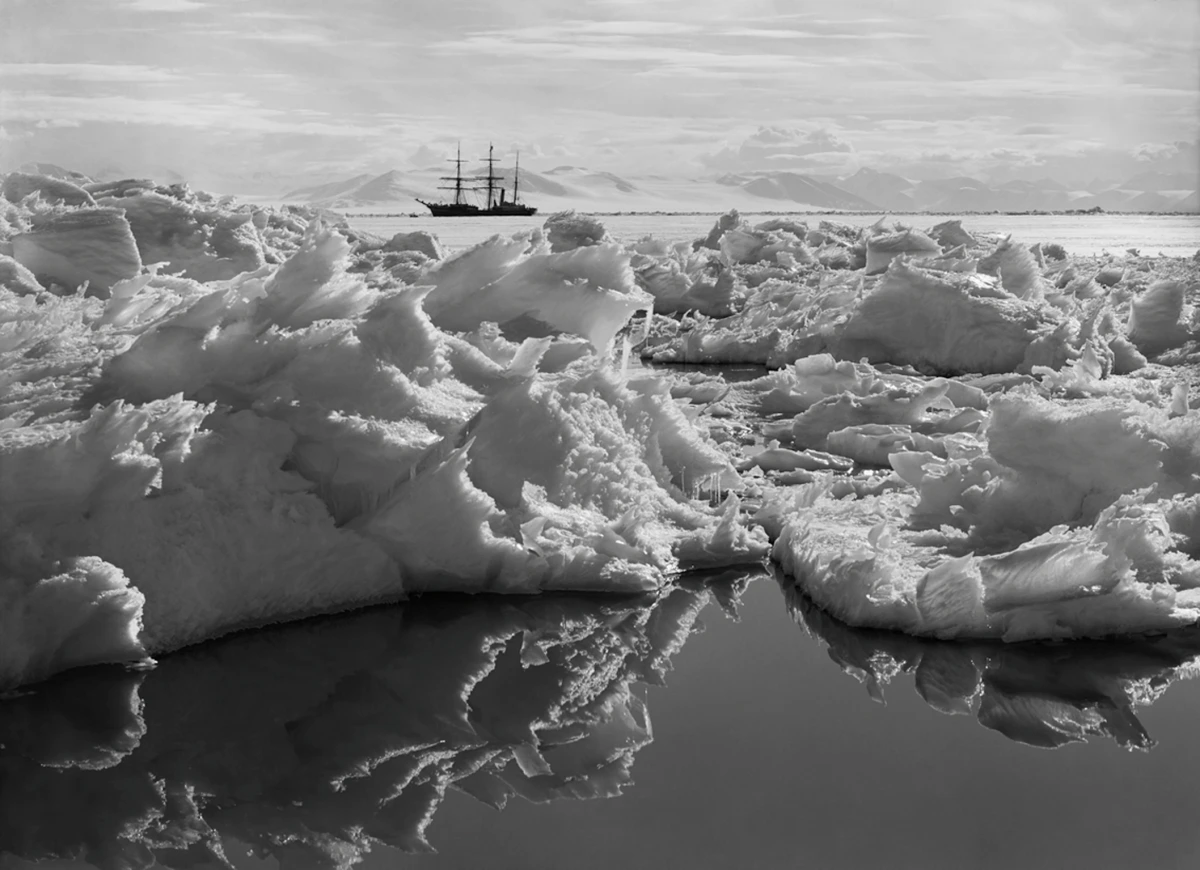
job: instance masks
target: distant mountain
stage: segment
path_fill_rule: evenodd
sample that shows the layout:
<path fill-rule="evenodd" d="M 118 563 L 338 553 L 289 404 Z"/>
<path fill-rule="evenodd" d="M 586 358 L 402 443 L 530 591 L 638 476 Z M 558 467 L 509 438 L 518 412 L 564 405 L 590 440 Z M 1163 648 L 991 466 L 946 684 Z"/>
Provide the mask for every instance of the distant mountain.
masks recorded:
<path fill-rule="evenodd" d="M 911 194 L 914 183 L 900 176 L 863 167 L 853 175 L 839 180 L 838 187 L 886 210 L 907 212 L 915 210 L 915 204 Z"/>
<path fill-rule="evenodd" d="M 763 198 L 788 201 L 821 209 L 867 211 L 878 210 L 879 206 L 833 184 L 809 176 L 783 171 L 775 171 L 758 175 L 738 185 L 744 191 Z"/>
<path fill-rule="evenodd" d="M 285 193 L 283 199 L 290 200 L 318 201 L 324 199 L 337 197 L 350 194 L 373 179 L 370 174 L 362 174 L 346 180 L 336 181 L 314 186 L 302 188 Z"/>
<path fill-rule="evenodd" d="M 566 165 L 556 167 L 543 174 L 547 176 L 552 176 L 556 179 L 567 181 L 590 188 L 608 188 L 624 193 L 635 193 L 640 190 L 637 186 L 625 179 L 610 172 L 594 171 L 579 167 Z"/>
<path fill-rule="evenodd" d="M 518 194 L 523 198 L 526 193 L 539 194 L 560 197 L 578 195 L 578 191 L 554 179 L 522 168 L 520 174 Z M 506 188 L 511 192 L 513 176 L 513 170 L 496 168 L 495 174 L 499 179 L 498 184 Z M 478 176 L 486 176 L 486 168 L 473 170 L 467 175 L 478 183 Z"/>
<path fill-rule="evenodd" d="M 1124 210 L 1149 211 L 1168 211 L 1176 200 L 1156 191 L 1144 191 L 1125 201 Z"/>
<path fill-rule="evenodd" d="M 1194 187 L 1178 187 L 1195 178 L 1179 172 L 1175 175 L 1146 173 L 1119 185 L 1097 179 L 1090 185 L 1069 189 L 1051 179 L 1015 180 L 993 183 L 965 176 L 915 182 L 895 174 L 864 168 L 841 180 L 779 170 L 733 173 L 702 179 L 647 176 L 632 178 L 572 165 L 561 165 L 542 172 L 520 169 L 520 198 L 547 214 L 566 209 L 601 211 L 685 211 L 735 207 L 742 211 L 821 210 L 965 213 L 1085 210 L 1098 207 L 1106 211 L 1196 211 Z M 293 189 L 283 199 L 339 210 L 388 208 L 409 211 L 421 210 L 417 200 L 446 199 L 444 168 L 431 167 L 412 171 L 393 170 L 379 175 L 370 174 Z M 513 168 L 497 168 L 498 183 L 511 194 Z M 476 187 L 485 169 L 474 169 L 465 178 Z"/>
<path fill-rule="evenodd" d="M 994 198 L 994 193 L 983 181 L 969 177 L 951 177 L 951 178 L 921 181 L 914 187 L 912 195 L 918 210 L 949 211 L 953 212 L 991 210 L 992 206 L 990 199 Z"/>
<path fill-rule="evenodd" d="M 1171 210 L 1192 213 L 1200 213 L 1200 191 L 1194 191 L 1176 202 Z"/>
<path fill-rule="evenodd" d="M 1027 194 L 1051 191 L 1068 192 L 1071 187 L 1048 177 L 1044 177 L 1034 181 L 1015 179 L 993 186 L 999 190 L 1006 190 L 1022 192 Z"/>
<path fill-rule="evenodd" d="M 708 212 L 733 208 L 743 212 L 857 211 L 907 213 L 1033 212 L 1100 209 L 1112 212 L 1197 213 L 1200 181 L 1193 170 L 1144 172 L 1119 182 L 1109 179 L 1075 180 L 1067 186 L 1051 178 L 987 180 L 966 176 L 916 181 L 865 166 L 842 179 L 782 170 L 743 171 L 699 178 L 685 173 L 626 176 L 582 166 L 565 164 L 541 171 L 521 167 L 520 198 L 543 214 L 572 209 L 584 212 Z M 148 176 L 165 185 L 185 180 L 196 190 L 235 194 L 262 202 L 299 202 L 340 211 L 425 212 L 417 200 L 446 200 L 453 192 L 445 190 L 447 167 L 435 165 L 421 168 L 363 173 L 340 179 L 325 170 L 305 175 L 280 174 L 274 167 L 239 174 L 185 178 L 167 168 Z M 52 163 L 40 162 L 21 165 L 18 170 L 82 182 L 146 176 L 112 164 L 89 177 Z M 511 197 L 513 166 L 496 167 L 498 182 Z M 464 178 L 472 189 L 479 185 L 486 170 L 473 167 Z M 482 195 L 475 191 L 470 198 L 482 204 Z"/>
<path fill-rule="evenodd" d="M 1127 203 L 1136 196 L 1137 192 L 1113 188 L 1076 200 L 1072 204 L 1072 208 L 1085 209 L 1098 207 L 1108 211 L 1137 210 L 1127 208 Z"/>
<path fill-rule="evenodd" d="M 1155 172 L 1145 172 L 1128 179 L 1119 185 L 1122 189 L 1150 192 L 1183 191 L 1192 191 L 1200 187 L 1200 175 L 1195 172 L 1188 173 L 1182 172 L 1171 173 Z"/>
<path fill-rule="evenodd" d="M 294 189 L 283 196 L 284 200 L 299 201 L 334 209 L 366 208 L 387 205 L 415 209 L 420 207 L 416 200 L 444 199 L 451 194 L 438 188 L 452 183 L 444 180 L 445 169 L 437 167 L 406 172 L 393 170 L 377 176 L 365 174 L 342 180 Z M 600 197 L 606 204 L 643 193 L 635 184 L 612 173 L 595 171 L 573 166 L 560 166 L 543 174 L 521 168 L 519 182 L 519 194 L 523 200 L 527 197 L 567 200 L 567 204 L 557 204 L 549 207 L 575 207 L 572 201 L 578 200 L 580 209 Z M 514 169 L 496 167 L 497 184 L 511 193 Z M 465 186 L 469 189 L 478 188 L 487 168 L 477 168 L 464 173 Z"/>
<path fill-rule="evenodd" d="M 391 170 L 369 180 L 354 190 L 350 196 L 359 203 L 369 204 L 401 201 L 427 195 L 427 186 L 419 182 L 414 183 L 412 179 L 400 171 Z"/>

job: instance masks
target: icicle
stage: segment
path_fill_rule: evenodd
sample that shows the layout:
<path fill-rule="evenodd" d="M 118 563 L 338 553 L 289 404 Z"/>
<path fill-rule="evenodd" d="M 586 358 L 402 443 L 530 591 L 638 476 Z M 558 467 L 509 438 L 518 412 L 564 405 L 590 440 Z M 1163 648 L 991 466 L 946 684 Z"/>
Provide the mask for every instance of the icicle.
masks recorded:
<path fill-rule="evenodd" d="M 720 474 L 716 472 L 709 473 L 708 486 L 710 496 L 709 501 L 711 505 L 719 505 L 723 500 L 723 495 L 721 487 L 721 479 Z"/>
<path fill-rule="evenodd" d="M 646 309 L 646 315 L 643 326 L 642 335 L 639 344 L 647 341 L 649 337 L 653 316 L 654 315 L 653 302 Z"/>

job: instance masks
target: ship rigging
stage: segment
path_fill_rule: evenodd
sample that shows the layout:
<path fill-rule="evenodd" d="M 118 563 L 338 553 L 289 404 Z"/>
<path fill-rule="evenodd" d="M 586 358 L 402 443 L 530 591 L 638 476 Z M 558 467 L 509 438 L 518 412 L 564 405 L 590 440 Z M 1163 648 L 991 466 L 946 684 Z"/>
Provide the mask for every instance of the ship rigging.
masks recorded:
<path fill-rule="evenodd" d="M 520 202 L 518 193 L 519 179 L 519 152 L 516 156 L 511 200 L 506 200 L 506 191 L 503 185 L 503 176 L 496 174 L 493 145 L 489 144 L 486 176 L 471 186 L 473 179 L 464 178 L 462 171 L 461 145 L 457 150 L 455 159 L 456 171 L 455 176 L 444 176 L 439 179 L 454 184 L 438 186 L 439 190 L 454 191 L 452 202 L 428 202 L 418 199 L 420 203 L 428 208 L 433 216 L 527 216 L 537 213 L 537 207 L 525 205 Z M 471 191 L 486 192 L 486 204 L 482 207 L 467 200 L 466 194 Z"/>

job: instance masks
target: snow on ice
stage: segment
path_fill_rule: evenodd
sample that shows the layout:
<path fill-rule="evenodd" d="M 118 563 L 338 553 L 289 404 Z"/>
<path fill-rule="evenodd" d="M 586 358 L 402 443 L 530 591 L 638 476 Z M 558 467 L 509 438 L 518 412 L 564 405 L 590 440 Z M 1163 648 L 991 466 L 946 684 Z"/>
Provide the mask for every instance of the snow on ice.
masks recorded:
<path fill-rule="evenodd" d="M 393 278 L 385 269 L 363 272 L 350 240 L 309 213 L 239 210 L 180 189 L 139 190 L 94 208 L 52 206 L 36 195 L 6 207 L 12 257 L 44 287 L 31 295 L 6 288 L 0 315 L 4 376 L 0 406 L 0 505 L 3 540 L 0 684 L 22 683 L 82 663 L 141 659 L 243 627 L 401 597 L 414 590 L 534 592 L 544 589 L 649 591 L 681 569 L 760 560 L 769 552 L 764 534 L 740 522 L 736 494 L 742 484 L 729 458 L 688 422 L 663 383 L 615 371 L 606 360 L 616 332 L 651 298 L 636 286 L 627 255 L 612 245 L 552 253 L 540 231 L 491 241 L 447 260 L 425 258 L 418 287 Z M 50 226 L 49 240 L 29 248 L 27 226 Z M 157 267 L 139 275 L 138 250 Z"/>
<path fill-rule="evenodd" d="M 776 558 L 810 599 L 846 622 L 938 637 L 1056 638 L 1159 631 L 1200 620 L 1200 404 L 1196 379 L 1200 333 L 1195 264 L 1161 258 L 1068 258 L 1055 248 L 968 232 L 953 220 L 929 229 L 773 220 L 753 227 L 731 211 L 702 240 L 614 242 L 597 219 L 570 213 L 450 255 L 426 232 L 378 239 L 318 210 L 259 208 L 140 180 L 78 185 L 32 176 L 7 177 L 0 219 L 0 686 L 20 685 L 81 664 L 141 660 L 245 627 L 402 598 L 413 591 L 526 592 L 577 590 L 658 594 L 678 572 Z M 655 371 L 630 362 L 633 353 L 660 363 L 761 363 L 778 370 L 739 384 L 712 374 Z"/>

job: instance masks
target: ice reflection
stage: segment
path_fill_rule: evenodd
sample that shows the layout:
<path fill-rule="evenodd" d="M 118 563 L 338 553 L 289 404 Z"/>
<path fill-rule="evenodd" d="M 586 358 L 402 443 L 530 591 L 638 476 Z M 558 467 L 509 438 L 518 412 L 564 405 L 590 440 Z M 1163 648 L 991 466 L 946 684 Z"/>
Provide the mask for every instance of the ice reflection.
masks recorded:
<path fill-rule="evenodd" d="M 1200 627 L 1161 636 L 1121 640 L 1054 643 L 946 642 L 915 638 L 898 632 L 853 628 L 833 618 L 786 581 L 783 586 L 789 612 L 806 632 L 826 645 L 830 658 L 845 672 L 863 683 L 872 699 L 884 703 L 883 687 L 900 673 L 913 673 L 916 690 L 929 706 L 948 715 L 974 715 L 982 725 L 1020 743 L 1042 748 L 1056 748 L 1093 737 L 1109 737 L 1124 748 L 1148 750 L 1155 745 L 1134 710 L 1153 703 L 1174 682 L 1200 673 Z"/>
<path fill-rule="evenodd" d="M 659 597 L 625 598 L 545 595 L 533 598 L 448 596 L 251 633 L 174 654 L 147 673 L 111 668 L 79 670 L 0 703 L 0 849 L 26 859 L 75 858 L 103 867 L 228 866 L 222 845 L 231 837 L 286 867 L 347 867 L 378 842 L 409 851 L 429 850 L 424 831 L 450 786 L 500 808 L 515 794 L 532 801 L 615 797 L 628 782 L 635 753 L 653 738 L 643 693 L 637 683 L 659 684 L 702 609 L 713 599 L 726 610 L 735 607 L 747 575 L 734 574 L 686 582 Z"/>

